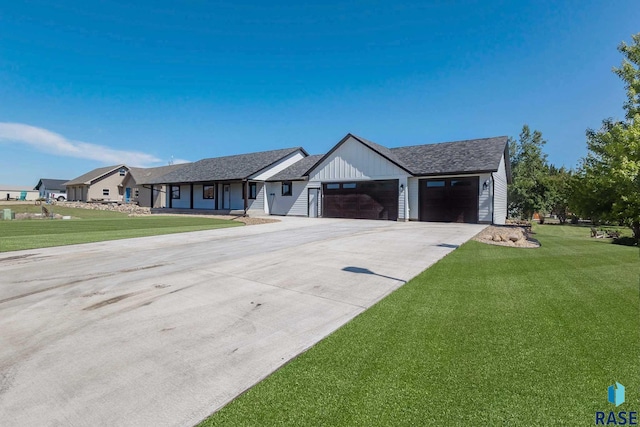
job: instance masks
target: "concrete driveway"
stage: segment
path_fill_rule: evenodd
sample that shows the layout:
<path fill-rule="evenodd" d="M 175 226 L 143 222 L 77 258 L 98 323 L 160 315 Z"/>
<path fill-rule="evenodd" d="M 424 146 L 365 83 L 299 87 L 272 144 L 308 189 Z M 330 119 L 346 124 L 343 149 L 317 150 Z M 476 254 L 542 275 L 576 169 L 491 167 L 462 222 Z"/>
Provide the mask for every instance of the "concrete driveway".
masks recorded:
<path fill-rule="evenodd" d="M 380 221 L 285 218 L 280 223 L 0 254 L 0 418 L 2 425 L 119 425 L 192 426 L 407 281 L 483 229 L 483 225 L 416 223 L 399 223 Z"/>

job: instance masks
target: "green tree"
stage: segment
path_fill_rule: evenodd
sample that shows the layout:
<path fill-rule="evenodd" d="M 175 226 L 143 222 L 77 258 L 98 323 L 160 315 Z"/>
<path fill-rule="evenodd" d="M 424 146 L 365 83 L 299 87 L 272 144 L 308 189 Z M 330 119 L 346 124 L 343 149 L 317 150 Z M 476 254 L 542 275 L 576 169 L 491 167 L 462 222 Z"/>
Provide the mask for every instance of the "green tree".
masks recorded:
<path fill-rule="evenodd" d="M 525 124 L 522 129 L 518 141 L 510 140 L 512 183 L 509 187 L 509 210 L 511 215 L 516 215 L 526 219 L 531 219 L 534 212 L 540 212 L 544 213 L 549 211 L 549 204 L 546 198 L 547 188 L 547 176 L 548 168 L 545 154 L 542 149 L 546 142 L 542 137 L 542 133 L 536 130 L 532 133 L 529 126 Z"/>
<path fill-rule="evenodd" d="M 569 214 L 569 206 L 572 189 L 572 172 L 562 167 L 558 169 L 554 165 L 549 165 L 545 186 L 547 190 L 545 196 L 550 212 L 556 215 L 561 224 L 565 223 Z"/>
<path fill-rule="evenodd" d="M 625 56 L 621 67 L 612 70 L 623 79 L 627 93 L 627 100 L 624 105 L 626 116 L 625 121 L 604 120 L 599 130 L 588 129 L 586 133 L 587 139 L 588 153 L 580 165 L 576 189 L 576 204 L 582 213 L 592 212 L 592 216 L 618 222 L 630 226 L 636 239 L 640 239 L 640 33 L 633 36 L 633 44 L 629 45 L 623 42 L 617 49 Z"/>

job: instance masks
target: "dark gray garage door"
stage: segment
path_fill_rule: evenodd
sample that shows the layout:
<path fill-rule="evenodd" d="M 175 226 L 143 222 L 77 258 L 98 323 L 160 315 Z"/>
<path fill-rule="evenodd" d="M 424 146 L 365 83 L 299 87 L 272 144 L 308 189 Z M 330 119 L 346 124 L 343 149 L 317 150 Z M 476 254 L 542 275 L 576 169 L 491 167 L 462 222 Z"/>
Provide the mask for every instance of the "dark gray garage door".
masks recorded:
<path fill-rule="evenodd" d="M 398 220 L 398 180 L 386 180 L 382 181 L 347 182 L 339 183 L 323 183 L 323 206 L 322 217 L 338 218 L 376 219 L 385 220 Z"/>
<path fill-rule="evenodd" d="M 468 178 L 463 178 L 429 179 L 420 181 L 420 186 L 419 197 L 420 205 L 419 220 L 424 221 L 457 222 L 472 223 L 478 223 L 478 199 L 479 177 L 470 177 Z"/>

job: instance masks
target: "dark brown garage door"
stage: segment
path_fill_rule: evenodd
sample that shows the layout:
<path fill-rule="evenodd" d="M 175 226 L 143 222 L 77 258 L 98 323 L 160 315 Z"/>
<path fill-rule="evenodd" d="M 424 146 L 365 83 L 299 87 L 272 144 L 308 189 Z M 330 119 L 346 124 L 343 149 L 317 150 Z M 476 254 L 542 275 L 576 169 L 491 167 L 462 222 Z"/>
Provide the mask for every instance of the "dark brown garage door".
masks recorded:
<path fill-rule="evenodd" d="M 398 180 L 386 180 L 382 181 L 347 182 L 339 183 L 323 183 L 323 208 L 322 217 L 338 218 L 376 219 L 385 220 L 398 220 Z"/>
<path fill-rule="evenodd" d="M 420 199 L 420 210 L 419 217 L 421 221 L 459 222 L 470 223 L 478 223 L 478 195 L 479 177 L 472 177 L 470 178 L 463 178 L 429 179 L 420 181 L 420 190 L 419 195 Z"/>

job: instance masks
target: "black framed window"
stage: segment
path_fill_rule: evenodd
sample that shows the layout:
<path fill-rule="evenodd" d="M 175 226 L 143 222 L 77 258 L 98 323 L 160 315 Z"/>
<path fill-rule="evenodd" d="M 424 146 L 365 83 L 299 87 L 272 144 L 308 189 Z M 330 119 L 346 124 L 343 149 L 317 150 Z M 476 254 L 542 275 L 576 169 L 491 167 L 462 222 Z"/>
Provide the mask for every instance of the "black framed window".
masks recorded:
<path fill-rule="evenodd" d="M 103 196 L 109 196 L 110 194 L 110 190 L 108 189 L 104 189 L 102 190 Z"/>
<path fill-rule="evenodd" d="M 282 196 L 291 196 L 292 194 L 292 182 L 290 181 L 283 181 L 282 184 Z"/>
<path fill-rule="evenodd" d="M 180 186 L 174 185 L 172 186 L 171 187 L 171 198 L 174 199 L 180 199 Z"/>
<path fill-rule="evenodd" d="M 203 188 L 203 199 L 214 199 L 215 197 L 215 192 L 214 188 L 216 188 L 212 185 L 204 185 Z"/>
<path fill-rule="evenodd" d="M 119 171 L 119 176 L 125 176 L 126 174 L 126 169 L 122 168 Z"/>
<path fill-rule="evenodd" d="M 253 182 L 249 182 L 248 193 L 248 198 L 251 199 L 256 199 L 257 195 L 257 183 Z"/>
<path fill-rule="evenodd" d="M 338 183 L 328 183 L 330 184 L 326 184 L 326 188 L 329 189 L 338 189 L 340 188 L 340 184 Z"/>

